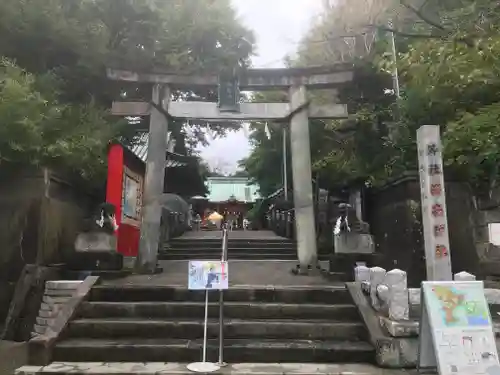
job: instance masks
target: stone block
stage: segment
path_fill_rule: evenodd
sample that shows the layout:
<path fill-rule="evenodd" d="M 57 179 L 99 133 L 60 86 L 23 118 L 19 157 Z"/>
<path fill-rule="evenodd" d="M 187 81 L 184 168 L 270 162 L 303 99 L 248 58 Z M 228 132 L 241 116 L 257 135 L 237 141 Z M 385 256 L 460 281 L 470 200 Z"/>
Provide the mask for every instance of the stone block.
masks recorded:
<path fill-rule="evenodd" d="M 33 328 L 34 332 L 40 335 L 42 335 L 46 332 L 47 326 L 44 325 L 44 326 L 38 324 L 34 324 Z"/>
<path fill-rule="evenodd" d="M 67 301 L 68 301 L 68 297 L 58 297 L 48 296 L 44 295 L 42 301 L 48 305 L 63 304 Z"/>
<path fill-rule="evenodd" d="M 358 282 L 369 282 L 370 280 L 370 270 L 368 267 L 364 266 L 357 266 L 355 269 L 355 281 Z"/>
<path fill-rule="evenodd" d="M 58 311 L 62 308 L 63 304 L 59 303 L 55 304 L 56 303 L 51 304 L 43 302 L 42 302 L 40 306 L 40 311 L 47 311 L 52 313 L 56 313 Z"/>
<path fill-rule="evenodd" d="M 395 269 L 388 272 L 384 280 L 384 284 L 388 286 L 389 290 L 388 307 L 388 315 L 391 320 L 407 320 L 409 317 L 409 301 L 407 285 L 407 273 L 399 269 Z"/>
<path fill-rule="evenodd" d="M 55 311 L 40 310 L 38 316 L 41 318 L 49 319 L 54 318 L 57 314 L 57 312 Z"/>
<path fill-rule="evenodd" d="M 45 285 L 46 289 L 55 289 L 60 290 L 58 289 L 69 290 L 73 290 L 77 288 L 82 282 L 81 280 L 60 280 L 56 281 L 47 281 Z"/>
<path fill-rule="evenodd" d="M 476 280 L 476 276 L 464 271 L 463 272 L 457 273 L 454 276 L 454 280 L 457 281 L 474 281 Z"/>
<path fill-rule="evenodd" d="M 375 244 L 373 238 L 370 234 L 366 234 L 354 232 L 349 232 L 345 233 L 343 232 L 339 234 L 334 236 L 334 243 L 335 253 L 344 254 L 370 254 L 374 253 L 375 249 Z"/>
<path fill-rule="evenodd" d="M 49 319 L 41 317 L 37 317 L 36 320 L 37 324 L 41 326 L 49 326 L 53 325 L 54 321 L 54 319 Z"/>
<path fill-rule="evenodd" d="M 372 267 L 370 270 L 370 300 L 372 307 L 378 310 L 381 308 L 381 305 L 377 295 L 377 287 L 382 283 L 384 279 L 386 274 L 386 270 L 380 267 Z"/>
<path fill-rule="evenodd" d="M 370 282 L 368 281 L 366 282 L 362 282 L 361 284 L 361 288 L 364 293 L 368 295 L 370 294 Z"/>
<path fill-rule="evenodd" d="M 380 323 L 383 328 L 390 336 L 395 337 L 417 337 L 419 334 L 419 323 L 417 320 L 397 321 L 392 320 L 387 317 L 380 317 Z"/>
<path fill-rule="evenodd" d="M 117 241 L 116 236 L 107 233 L 101 232 L 88 232 L 86 233 L 80 233 L 77 237 L 75 243 L 75 250 L 78 252 L 117 252 Z"/>
<path fill-rule="evenodd" d="M 58 297 L 63 297 L 70 298 L 73 294 L 76 289 L 71 290 L 69 289 L 46 289 L 44 293 L 44 295 Z"/>

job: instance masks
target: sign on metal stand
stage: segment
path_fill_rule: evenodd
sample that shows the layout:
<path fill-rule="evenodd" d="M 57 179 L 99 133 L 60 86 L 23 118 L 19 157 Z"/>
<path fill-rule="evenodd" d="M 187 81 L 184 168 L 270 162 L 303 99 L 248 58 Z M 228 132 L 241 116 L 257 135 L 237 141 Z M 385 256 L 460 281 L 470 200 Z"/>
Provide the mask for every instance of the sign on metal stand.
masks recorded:
<path fill-rule="evenodd" d="M 439 282 L 423 282 L 421 289 L 421 304 L 422 312 L 421 316 L 417 367 L 420 373 L 428 369 L 433 370 L 437 368 L 439 375 L 500 375 L 500 366 L 488 303 L 486 300 L 482 281 L 441 281 Z"/>
<path fill-rule="evenodd" d="M 207 362 L 207 335 L 208 313 L 208 298 L 210 290 L 223 290 L 228 289 L 228 263 L 224 261 L 190 261 L 188 272 L 188 286 L 189 290 L 205 290 L 205 304 L 204 327 L 203 348 L 202 361 L 188 364 L 187 367 L 190 371 L 204 373 L 213 372 L 220 369 L 220 365 L 211 362 Z"/>

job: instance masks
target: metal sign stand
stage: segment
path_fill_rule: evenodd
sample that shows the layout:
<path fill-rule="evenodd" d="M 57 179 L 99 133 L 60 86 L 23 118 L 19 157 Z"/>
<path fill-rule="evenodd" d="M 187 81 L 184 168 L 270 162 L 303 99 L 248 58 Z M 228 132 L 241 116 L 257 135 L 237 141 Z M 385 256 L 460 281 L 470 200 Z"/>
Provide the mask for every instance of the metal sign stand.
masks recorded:
<path fill-rule="evenodd" d="M 224 326 L 224 290 L 220 288 L 219 295 L 219 359 L 217 365 L 220 367 L 224 367 L 228 365 L 225 363 L 223 358 L 224 344 L 224 330 L 223 332 Z M 228 258 L 227 256 L 228 246 L 228 232 L 227 227 L 224 227 L 223 232 L 223 238 L 222 249 L 221 262 L 227 262 Z"/>
<path fill-rule="evenodd" d="M 202 362 L 197 362 L 191 363 L 187 365 L 188 370 L 195 372 L 201 373 L 205 373 L 214 372 L 220 369 L 220 365 L 210 362 L 206 362 L 207 348 L 207 335 L 208 313 L 208 295 L 209 291 L 208 288 L 205 292 L 206 296 L 205 297 L 205 309 L 204 324 L 204 328 L 203 349 Z"/>
<path fill-rule="evenodd" d="M 205 304 L 204 327 L 203 347 L 202 362 L 195 362 L 187 365 L 187 369 L 193 372 L 202 373 L 209 373 L 214 372 L 227 365 L 223 359 L 223 355 L 224 337 L 223 333 L 224 319 L 224 299 L 223 297 L 224 289 L 228 288 L 227 284 L 224 286 L 219 284 L 219 356 L 218 363 L 207 362 L 207 336 L 208 314 L 208 303 L 209 287 L 207 283 L 205 287 Z M 220 274 L 227 275 L 227 258 L 228 236 L 228 230 L 224 223 L 223 232 L 221 264 Z M 203 286 L 197 285 L 191 285 L 191 276 L 189 282 L 189 289 L 198 290 L 203 289 Z M 191 263 L 204 263 L 198 261 Z M 190 271 L 192 266 L 190 261 Z"/>

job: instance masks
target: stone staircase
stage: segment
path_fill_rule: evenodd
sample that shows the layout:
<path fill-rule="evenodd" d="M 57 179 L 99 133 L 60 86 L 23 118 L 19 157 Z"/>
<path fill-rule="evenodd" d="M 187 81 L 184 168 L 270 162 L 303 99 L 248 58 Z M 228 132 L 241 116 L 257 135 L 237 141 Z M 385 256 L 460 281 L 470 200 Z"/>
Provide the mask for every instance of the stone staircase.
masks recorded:
<path fill-rule="evenodd" d="M 228 244 L 228 260 L 297 260 L 296 242 L 286 238 L 230 238 Z M 168 245 L 164 244 L 160 250 L 159 260 L 213 260 L 220 259 L 221 255 L 221 240 L 217 238 L 205 238 L 201 239 L 185 238 L 178 238 L 170 241 Z M 319 253 L 319 260 L 328 260 L 328 253 Z"/>
<path fill-rule="evenodd" d="M 234 287 L 225 292 L 225 340 L 224 359 L 230 363 L 373 363 L 375 358 L 374 348 L 367 341 L 367 333 L 348 292 L 344 286 L 333 287 L 310 286 L 306 287 L 258 287 L 252 288 Z M 53 361 L 80 362 L 192 362 L 201 360 L 204 307 L 204 292 L 190 291 L 182 287 L 122 285 L 99 285 L 92 289 L 88 300 L 82 304 L 63 334 L 63 338 L 56 344 L 53 354 Z M 218 357 L 218 292 L 210 295 L 208 334 L 208 360 L 216 361 Z"/>
<path fill-rule="evenodd" d="M 54 281 L 47 281 L 45 284 L 45 289 L 38 315 L 31 334 L 32 337 L 45 334 L 48 327 L 52 325 L 54 320 L 61 311 L 63 307 L 71 298 L 82 281 L 64 280 L 58 280 Z"/>

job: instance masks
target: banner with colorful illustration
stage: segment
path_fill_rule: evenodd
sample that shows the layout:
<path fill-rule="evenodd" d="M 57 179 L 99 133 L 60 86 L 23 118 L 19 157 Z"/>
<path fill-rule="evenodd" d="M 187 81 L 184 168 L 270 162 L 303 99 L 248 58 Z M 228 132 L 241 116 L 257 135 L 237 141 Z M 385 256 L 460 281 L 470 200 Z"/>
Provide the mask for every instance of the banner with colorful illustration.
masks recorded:
<path fill-rule="evenodd" d="M 221 261 L 189 261 L 188 280 L 188 288 L 191 290 L 223 290 L 228 289 L 228 263 Z"/>

